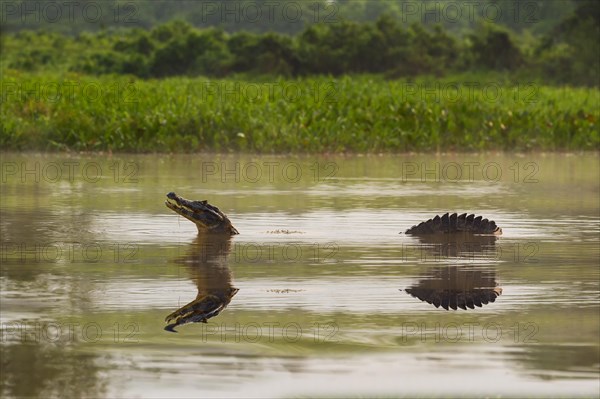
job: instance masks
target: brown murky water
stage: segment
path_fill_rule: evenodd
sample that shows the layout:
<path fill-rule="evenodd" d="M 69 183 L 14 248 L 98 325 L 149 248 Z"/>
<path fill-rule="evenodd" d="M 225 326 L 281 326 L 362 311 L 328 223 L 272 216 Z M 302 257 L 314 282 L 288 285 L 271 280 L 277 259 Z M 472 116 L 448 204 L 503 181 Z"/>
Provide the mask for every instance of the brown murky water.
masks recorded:
<path fill-rule="evenodd" d="M 600 396 L 599 191 L 599 159 L 597 154 L 557 154 L 509 155 L 296 157 L 191 155 L 163 156 L 77 156 L 4 153 L 2 157 L 1 223 L 1 396 L 176 397 L 402 395 Z M 419 221 L 447 211 L 473 212 L 495 220 L 505 233 L 497 240 L 432 241 L 399 234 Z M 189 199 L 207 199 L 227 214 L 241 234 L 221 243 L 197 237 L 195 225 L 164 207 L 165 194 L 171 190 Z M 175 333 L 164 331 L 166 315 L 209 294 L 220 299 L 234 288 L 240 289 L 221 312 L 206 322 L 178 326 Z"/>

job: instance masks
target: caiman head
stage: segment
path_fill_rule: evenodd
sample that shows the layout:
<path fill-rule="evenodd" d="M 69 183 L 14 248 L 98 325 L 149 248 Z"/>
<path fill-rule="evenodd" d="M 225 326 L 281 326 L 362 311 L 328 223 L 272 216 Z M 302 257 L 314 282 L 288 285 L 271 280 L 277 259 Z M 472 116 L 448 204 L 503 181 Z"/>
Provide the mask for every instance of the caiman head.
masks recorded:
<path fill-rule="evenodd" d="M 167 324 L 165 331 L 176 332 L 175 327 L 189 323 L 207 323 L 207 320 L 220 314 L 229 304 L 238 291 L 232 284 L 232 275 L 227 263 L 231 248 L 231 235 L 225 234 L 199 233 L 185 255 L 174 261 L 189 270 L 191 279 L 195 281 L 198 291 L 195 299 L 168 315 L 165 320 Z"/>
<path fill-rule="evenodd" d="M 222 292 L 203 295 L 199 293 L 196 299 L 167 316 L 165 320 L 168 324 L 164 329 L 171 332 L 177 332 L 174 328 L 180 325 L 199 322 L 206 323 L 208 319 L 217 316 L 223 310 L 224 310 L 231 301 L 232 297 L 240 290 L 233 287 L 229 287 Z"/>
<path fill-rule="evenodd" d="M 166 206 L 178 214 L 186 218 L 196 224 L 199 232 L 208 232 L 235 235 L 239 233 L 225 214 L 220 211 L 217 207 L 209 204 L 206 200 L 202 201 L 191 201 L 181 197 L 173 192 L 167 194 Z"/>

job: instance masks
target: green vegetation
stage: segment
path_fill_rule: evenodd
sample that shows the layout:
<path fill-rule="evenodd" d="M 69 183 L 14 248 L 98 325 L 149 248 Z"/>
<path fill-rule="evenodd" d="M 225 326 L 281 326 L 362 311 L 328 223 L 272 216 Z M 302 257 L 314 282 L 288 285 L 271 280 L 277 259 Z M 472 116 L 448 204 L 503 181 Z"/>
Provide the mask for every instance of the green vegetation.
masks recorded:
<path fill-rule="evenodd" d="M 499 24 L 480 24 L 458 37 L 439 24 L 430 29 L 425 24 L 415 23 L 405 28 L 402 19 L 385 14 L 373 22 L 360 23 L 347 20 L 309 25 L 300 33 L 292 37 L 272 32 L 258 34 L 242 31 L 230 34 L 218 28 L 198 29 L 183 21 L 176 20 L 150 29 L 106 30 L 95 33 L 83 32 L 75 36 L 45 31 L 24 31 L 3 36 L 1 67 L 27 71 L 69 71 L 95 75 L 108 74 L 130 74 L 140 78 L 160 78 L 172 76 L 199 76 L 224 77 L 238 74 L 295 77 L 311 75 L 383 74 L 389 78 L 397 78 L 428 75 L 442 76 L 465 71 L 506 71 L 549 83 L 598 86 L 600 68 L 598 36 L 600 29 L 600 7 L 585 2 L 547 34 L 537 39 L 525 39 Z"/>
<path fill-rule="evenodd" d="M 90 33 L 74 23 L 75 36 L 62 33 L 60 28 L 35 31 L 15 28 L 14 12 L 7 16 L 8 34 L 1 35 L 0 82 L 2 86 L 0 140 L 3 149 L 147 151 L 234 151 L 275 152 L 491 150 L 554 150 L 599 149 L 598 103 L 600 7 L 588 0 L 564 6 L 543 6 L 546 11 L 570 11 L 565 16 L 548 18 L 534 37 L 532 31 L 505 18 L 495 23 L 431 24 L 414 20 L 409 26 L 391 2 L 357 2 L 366 17 L 342 19 L 329 23 L 307 23 L 293 36 L 273 31 L 210 28 L 198 28 L 183 20 L 126 29 L 109 28 Z M 347 2 L 339 1 L 340 10 L 348 12 Z M 195 22 L 192 11 L 185 20 Z M 493 2 L 508 7 L 508 2 Z"/>
<path fill-rule="evenodd" d="M 91 77 L 72 74 L 63 76 L 10 73 L 3 77 L 4 92 L 0 144 L 5 149 L 148 151 L 219 151 L 238 150 L 262 152 L 285 152 L 455 150 L 515 149 L 519 150 L 598 149 L 598 90 L 589 88 L 569 89 L 524 85 L 514 86 L 498 80 L 466 79 L 460 85 L 453 81 L 387 81 L 379 77 L 305 78 L 295 80 L 281 79 L 255 83 L 229 80 L 208 80 L 204 78 L 171 78 L 159 80 L 135 80 L 130 77 Z"/>
<path fill-rule="evenodd" d="M 242 31 L 258 33 L 275 32 L 290 35 L 298 34 L 315 22 L 336 23 L 342 20 L 361 22 L 373 22 L 384 13 L 405 24 L 420 23 L 427 25 L 441 24 L 447 29 L 459 34 L 472 29 L 473 25 L 484 21 L 496 23 L 501 27 L 517 32 L 528 31 L 535 35 L 547 34 L 566 16 L 576 8 L 577 2 L 566 0 L 547 0 L 534 2 L 509 0 L 480 0 L 476 2 L 458 2 L 454 0 L 309 0 L 208 0 L 200 2 L 192 0 L 113 0 L 109 2 L 100 2 L 93 0 L 81 0 L 70 3 L 57 2 L 53 0 L 9 0 L 1 10 L 4 32 L 38 29 L 71 34 L 109 29 L 136 28 L 150 29 L 156 26 L 176 19 L 184 21 L 198 28 L 221 27 L 227 32 L 238 32 Z"/>

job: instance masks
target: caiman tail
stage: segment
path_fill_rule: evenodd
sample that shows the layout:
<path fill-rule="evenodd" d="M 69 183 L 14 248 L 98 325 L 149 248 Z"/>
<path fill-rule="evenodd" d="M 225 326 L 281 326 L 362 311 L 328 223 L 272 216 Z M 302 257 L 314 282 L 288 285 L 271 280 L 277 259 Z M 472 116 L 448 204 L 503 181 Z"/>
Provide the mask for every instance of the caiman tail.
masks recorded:
<path fill-rule="evenodd" d="M 426 289 L 414 288 L 409 288 L 405 290 L 410 295 L 424 302 L 434 305 L 436 308 L 441 307 L 447 310 L 451 309 L 456 310 L 459 308 L 464 310 L 471 309 L 495 302 L 496 298 L 502 294 L 502 288 L 497 287 L 488 289 L 475 289 L 465 292 L 453 291 L 435 291 Z"/>
<path fill-rule="evenodd" d="M 494 270 L 465 269 L 461 267 L 437 267 L 427 271 L 423 279 L 411 287 L 404 289 L 408 294 L 437 308 L 441 307 L 446 310 L 471 309 L 495 302 L 496 298 L 502 294 L 502 288 L 497 286 Z"/>
<path fill-rule="evenodd" d="M 447 234 L 458 234 L 462 233 L 471 234 L 494 235 L 502 235 L 502 229 L 497 226 L 495 222 L 472 214 L 468 215 L 464 213 L 460 215 L 447 213 L 442 216 L 437 215 L 433 218 L 412 227 L 405 232 L 405 234 L 416 235 Z"/>
<path fill-rule="evenodd" d="M 193 222 L 197 227 L 199 232 L 204 232 L 235 235 L 239 233 L 225 214 L 216 207 L 210 204 L 206 201 L 194 201 L 188 200 L 179 196 L 173 192 L 167 194 L 166 206 L 175 212 Z"/>

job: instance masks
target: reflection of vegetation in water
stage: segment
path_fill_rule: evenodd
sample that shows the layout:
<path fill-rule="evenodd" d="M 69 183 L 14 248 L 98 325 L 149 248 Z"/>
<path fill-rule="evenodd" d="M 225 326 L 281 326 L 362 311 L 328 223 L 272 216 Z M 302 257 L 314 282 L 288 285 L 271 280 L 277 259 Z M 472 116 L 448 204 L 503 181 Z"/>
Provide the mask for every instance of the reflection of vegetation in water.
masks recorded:
<path fill-rule="evenodd" d="M 2 397 L 100 397 L 104 396 L 106 381 L 101 380 L 101 367 L 97 365 L 98 356 L 94 354 L 78 353 L 71 349 L 30 343 L 26 344 L 0 346 L 0 359 L 1 364 L 0 393 Z"/>
<path fill-rule="evenodd" d="M 188 266 L 192 278 L 196 283 L 198 290 L 196 299 L 173 312 L 166 317 L 167 325 L 164 330 L 175 332 L 174 328 L 183 324 L 199 322 L 206 323 L 208 319 L 216 316 L 227 307 L 233 297 L 239 290 L 233 287 L 231 281 L 231 272 L 227 264 L 227 260 L 230 250 L 231 239 L 230 235 L 210 234 L 200 234 L 191 245 L 190 253 L 177 261 Z"/>
<path fill-rule="evenodd" d="M 19 244 L 23 242 L 24 238 L 31 238 L 28 242 L 32 247 L 35 242 L 46 244 L 60 242 L 69 242 L 75 239 L 92 241 L 99 239 L 92 230 L 94 225 L 94 216 L 89 213 L 83 212 L 74 212 L 71 214 L 66 214 L 61 210 L 56 210 L 51 208 L 19 209 L 17 212 L 6 207 L 0 213 L 2 220 L 3 235 L 2 239 L 3 243 L 9 243 L 14 242 Z"/>
<path fill-rule="evenodd" d="M 561 378 L 566 378 L 561 372 L 568 373 L 589 373 L 590 378 L 597 378 L 598 364 L 598 360 L 600 357 L 600 349 L 596 346 L 592 346 L 584 344 L 580 345 L 565 343 L 559 344 L 549 344 L 531 345 L 527 347 L 527 350 L 516 355 L 530 371 L 532 373 L 544 379 Z M 597 370 L 595 374 L 593 370 Z"/>

